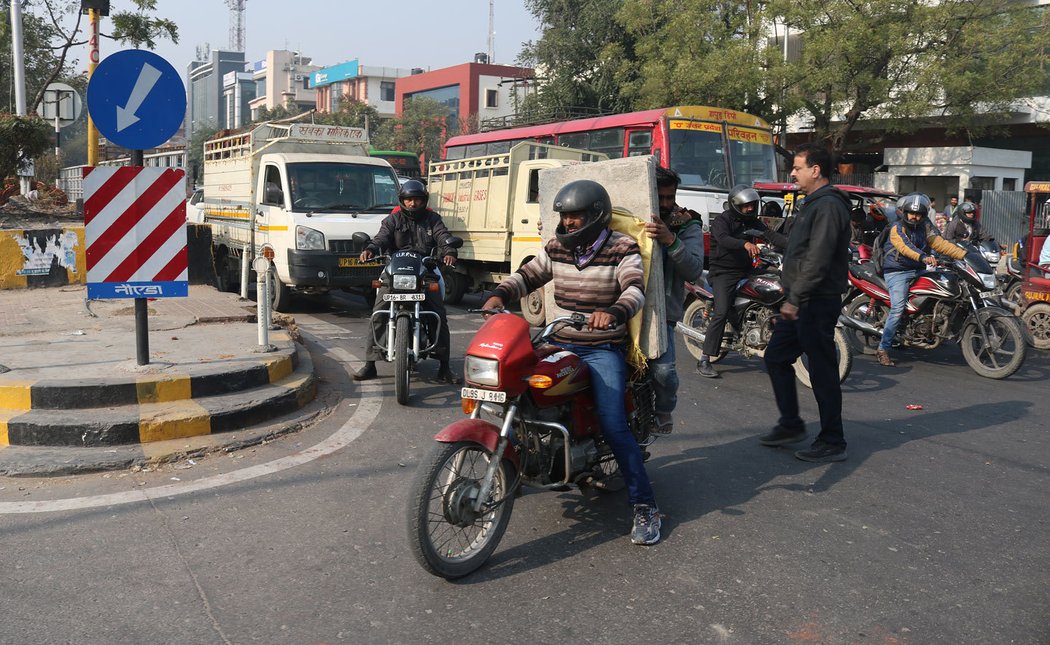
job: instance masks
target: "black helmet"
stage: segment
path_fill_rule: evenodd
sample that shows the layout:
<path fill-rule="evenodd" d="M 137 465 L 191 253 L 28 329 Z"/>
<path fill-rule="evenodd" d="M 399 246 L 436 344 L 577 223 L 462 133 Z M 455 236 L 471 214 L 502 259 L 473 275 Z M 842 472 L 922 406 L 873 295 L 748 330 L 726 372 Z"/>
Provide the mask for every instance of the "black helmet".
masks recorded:
<path fill-rule="evenodd" d="M 739 217 L 754 217 L 758 215 L 758 205 L 760 201 L 760 197 L 755 189 L 745 185 L 741 184 L 736 186 L 729 192 L 728 199 L 730 209 Z M 744 212 L 745 206 L 752 206 L 750 212 Z"/>
<path fill-rule="evenodd" d="M 571 233 L 567 232 L 560 222 L 555 231 L 556 237 L 560 243 L 568 249 L 590 245 L 608 225 L 611 219 L 612 209 L 611 200 L 607 191 L 601 184 L 590 180 L 576 180 L 565 185 L 554 198 L 553 209 L 556 213 L 583 212 L 586 216 L 586 221 L 581 228 Z"/>
<path fill-rule="evenodd" d="M 976 206 L 971 202 L 965 202 L 959 206 L 960 217 L 966 222 L 970 224 L 974 223 L 976 219 Z"/>
<path fill-rule="evenodd" d="M 904 224 L 910 228 L 918 228 L 929 215 L 930 203 L 929 198 L 925 195 L 921 193 L 912 193 L 902 197 L 898 200 L 896 208 L 899 218 Z M 918 222 L 910 222 L 906 216 L 909 213 L 918 213 L 921 217 Z"/>
<path fill-rule="evenodd" d="M 420 218 L 426 211 L 429 194 L 424 184 L 418 180 L 412 179 L 404 182 L 400 187 L 398 198 L 401 209 L 408 216 L 414 218 Z M 413 209 L 406 207 L 404 199 L 410 197 L 421 197 L 423 201 L 420 207 Z"/>

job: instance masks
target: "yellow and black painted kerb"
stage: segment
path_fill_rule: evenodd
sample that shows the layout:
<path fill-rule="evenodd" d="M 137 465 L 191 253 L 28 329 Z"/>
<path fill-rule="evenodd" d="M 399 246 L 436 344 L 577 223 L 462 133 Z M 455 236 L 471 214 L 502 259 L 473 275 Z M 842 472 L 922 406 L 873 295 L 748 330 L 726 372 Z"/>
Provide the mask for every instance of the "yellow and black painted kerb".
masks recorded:
<path fill-rule="evenodd" d="M 0 381 L 0 445 L 45 446 L 109 446 L 183 438 L 243 428 L 298 409 L 314 398 L 316 392 L 312 366 L 308 353 L 302 349 L 235 370 L 190 376 L 166 376 L 162 379 L 87 383 L 48 381 L 44 383 Z"/>

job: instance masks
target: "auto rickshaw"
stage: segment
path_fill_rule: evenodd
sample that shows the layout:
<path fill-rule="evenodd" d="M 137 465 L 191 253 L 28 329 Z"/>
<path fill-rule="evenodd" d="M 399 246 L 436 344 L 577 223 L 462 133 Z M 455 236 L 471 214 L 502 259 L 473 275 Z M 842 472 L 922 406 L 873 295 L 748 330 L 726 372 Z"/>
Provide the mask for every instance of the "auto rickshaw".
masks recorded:
<path fill-rule="evenodd" d="M 1022 270 L 1023 281 L 1021 289 L 1020 316 L 1030 333 L 1035 347 L 1042 350 L 1050 349 L 1050 270 L 1040 267 L 1038 261 L 1050 228 L 1050 181 L 1029 181 L 1025 186 L 1029 211 L 1029 231 L 1024 244 L 1015 246 L 1015 257 Z"/>

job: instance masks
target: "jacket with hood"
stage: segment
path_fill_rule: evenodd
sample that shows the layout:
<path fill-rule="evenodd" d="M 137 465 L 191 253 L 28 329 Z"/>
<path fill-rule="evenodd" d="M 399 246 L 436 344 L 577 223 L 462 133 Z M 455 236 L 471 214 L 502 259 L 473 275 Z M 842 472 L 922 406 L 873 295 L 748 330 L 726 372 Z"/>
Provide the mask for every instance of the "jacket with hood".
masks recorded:
<path fill-rule="evenodd" d="M 806 196 L 789 235 L 784 261 L 782 279 L 787 295 L 787 302 L 799 307 L 812 298 L 840 297 L 847 287 L 850 252 L 850 198 L 843 192 L 827 184 Z"/>

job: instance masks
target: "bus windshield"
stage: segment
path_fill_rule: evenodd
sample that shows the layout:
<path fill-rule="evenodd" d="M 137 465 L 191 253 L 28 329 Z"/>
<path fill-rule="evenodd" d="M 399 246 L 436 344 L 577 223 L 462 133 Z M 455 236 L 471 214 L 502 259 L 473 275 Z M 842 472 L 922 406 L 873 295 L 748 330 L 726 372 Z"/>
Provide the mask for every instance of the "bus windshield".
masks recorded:
<path fill-rule="evenodd" d="M 668 152 L 670 165 L 682 178 L 682 186 L 690 188 L 714 188 L 724 190 L 731 188 L 727 168 L 732 168 L 732 183 L 750 185 L 756 181 L 771 181 L 777 177 L 774 148 L 770 145 L 753 141 L 730 139 L 727 147 L 723 143 L 723 137 L 720 129 L 710 131 L 698 129 L 672 128 L 670 132 Z M 697 123 L 702 127 L 709 124 Z"/>
<path fill-rule="evenodd" d="M 321 163 L 288 163 L 288 175 L 293 211 L 349 210 L 353 211 L 370 210 L 390 211 L 397 203 L 398 184 L 394 175 L 388 167 L 380 166 L 325 162 Z"/>
<path fill-rule="evenodd" d="M 384 160 L 391 164 L 398 176 L 408 178 L 420 178 L 422 174 L 418 155 L 410 152 L 396 151 L 371 150 L 368 154 L 372 157 L 379 158 Z"/>

